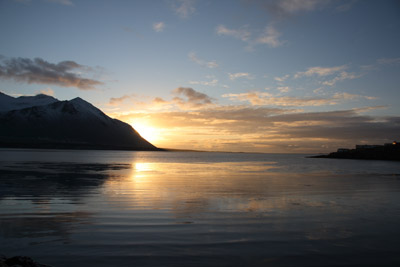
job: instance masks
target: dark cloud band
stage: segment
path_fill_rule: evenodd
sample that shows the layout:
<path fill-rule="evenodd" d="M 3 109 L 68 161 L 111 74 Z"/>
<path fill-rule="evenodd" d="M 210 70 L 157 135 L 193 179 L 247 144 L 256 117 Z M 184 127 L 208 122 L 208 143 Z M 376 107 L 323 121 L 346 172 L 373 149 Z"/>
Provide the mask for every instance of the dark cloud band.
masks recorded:
<path fill-rule="evenodd" d="M 56 64 L 48 62 L 40 58 L 31 59 L 25 58 L 17 58 L 5 59 L 0 58 L 0 79 L 13 79 L 18 82 L 20 82 L 55 85 L 65 87 L 75 87 L 84 90 L 94 89 L 96 85 L 101 85 L 102 82 L 95 80 L 81 77 L 81 76 L 72 70 L 84 69 L 88 69 L 88 68 L 73 61 L 63 61 Z"/>

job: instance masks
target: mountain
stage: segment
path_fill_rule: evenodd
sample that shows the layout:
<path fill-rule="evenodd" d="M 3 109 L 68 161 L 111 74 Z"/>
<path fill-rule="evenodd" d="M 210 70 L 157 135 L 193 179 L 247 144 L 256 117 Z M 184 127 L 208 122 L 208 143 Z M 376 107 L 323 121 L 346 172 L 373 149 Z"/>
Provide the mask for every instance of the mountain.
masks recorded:
<path fill-rule="evenodd" d="M 50 96 L 44 95 L 28 96 L 15 98 L 0 92 L 0 147 L 21 147 L 44 148 L 100 149 L 145 150 L 160 150 L 154 146 L 143 138 L 128 124 L 118 120 L 110 118 L 97 108 L 88 102 L 80 98 L 76 98 L 69 101 L 60 101 Z"/>

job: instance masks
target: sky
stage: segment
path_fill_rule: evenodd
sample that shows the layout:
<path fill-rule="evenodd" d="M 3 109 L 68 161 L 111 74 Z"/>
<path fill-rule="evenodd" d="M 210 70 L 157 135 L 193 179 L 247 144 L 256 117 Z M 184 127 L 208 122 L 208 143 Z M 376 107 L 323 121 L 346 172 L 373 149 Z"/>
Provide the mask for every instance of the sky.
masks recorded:
<path fill-rule="evenodd" d="M 400 1 L 348 0 L 236 0 L 178 0 L 127 1 L 95 0 L 0 0 L 0 91 L 13 96 L 32 95 L 43 93 L 65 100 L 81 97 L 99 108 L 109 116 L 129 123 L 144 137 L 157 146 L 167 148 L 220 151 L 283 153 L 325 153 L 344 147 L 351 148 L 356 144 L 381 144 L 400 139 L 400 30 Z"/>

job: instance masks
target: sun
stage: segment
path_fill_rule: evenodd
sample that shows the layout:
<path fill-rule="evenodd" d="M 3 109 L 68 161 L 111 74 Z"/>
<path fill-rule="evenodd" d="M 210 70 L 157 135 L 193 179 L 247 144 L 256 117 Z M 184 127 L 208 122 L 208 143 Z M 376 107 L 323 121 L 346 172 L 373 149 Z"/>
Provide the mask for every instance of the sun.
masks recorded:
<path fill-rule="evenodd" d="M 143 138 L 152 143 L 159 141 L 160 137 L 159 135 L 159 131 L 157 129 L 146 124 L 144 123 L 135 122 L 131 123 L 132 126 Z"/>

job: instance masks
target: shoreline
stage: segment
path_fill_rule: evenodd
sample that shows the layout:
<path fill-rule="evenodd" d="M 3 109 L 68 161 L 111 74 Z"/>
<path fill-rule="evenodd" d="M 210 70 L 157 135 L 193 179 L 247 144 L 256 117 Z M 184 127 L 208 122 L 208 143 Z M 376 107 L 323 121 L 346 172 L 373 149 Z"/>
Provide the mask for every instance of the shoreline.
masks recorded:
<path fill-rule="evenodd" d="M 400 144 L 394 141 L 395 142 L 382 145 L 356 145 L 355 149 L 339 148 L 336 152 L 332 152 L 328 154 L 319 155 L 313 156 L 308 157 L 310 158 L 323 158 L 346 159 L 372 160 L 374 160 L 400 161 Z"/>

